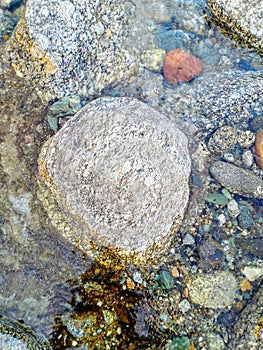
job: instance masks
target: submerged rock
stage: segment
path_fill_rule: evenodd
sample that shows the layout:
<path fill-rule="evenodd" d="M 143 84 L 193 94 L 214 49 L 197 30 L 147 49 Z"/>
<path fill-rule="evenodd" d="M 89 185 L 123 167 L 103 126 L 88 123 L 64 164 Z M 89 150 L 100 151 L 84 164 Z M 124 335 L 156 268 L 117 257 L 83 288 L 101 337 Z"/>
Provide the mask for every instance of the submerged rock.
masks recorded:
<path fill-rule="evenodd" d="M 1 349 L 6 350 L 52 350 L 48 343 L 45 339 L 39 339 L 38 337 L 32 329 L 25 325 L 21 322 L 15 321 L 0 315 L 0 339 Z"/>
<path fill-rule="evenodd" d="M 44 145 L 39 159 L 40 171 L 39 181 L 41 198 L 51 218 L 56 225 L 71 242 L 83 247 L 91 240 L 112 247 L 122 249 L 127 253 L 137 253 L 143 255 L 151 248 L 164 251 L 181 223 L 188 200 L 189 190 L 188 182 L 190 170 L 190 160 L 186 136 L 163 115 L 138 100 L 125 98 L 100 98 L 90 103 L 82 109 L 50 140 Z"/>
<path fill-rule="evenodd" d="M 216 161 L 211 165 L 210 171 L 212 175 L 221 185 L 225 187 L 231 192 L 244 196 L 248 197 L 263 198 L 263 181 L 257 176 L 250 171 L 238 167 L 232 164 L 226 162 L 220 161 Z"/>
<path fill-rule="evenodd" d="M 217 23 L 224 28 L 227 34 L 230 34 L 240 41 L 246 46 L 255 48 L 262 56 L 263 52 L 263 19 L 262 15 L 263 7 L 262 1 L 254 0 L 245 1 L 243 0 L 209 0 L 209 4 L 213 15 Z"/>
<path fill-rule="evenodd" d="M 193 303 L 205 307 L 215 309 L 219 309 L 226 308 L 231 305 L 234 301 L 238 287 L 237 282 L 235 278 L 231 273 L 223 271 L 216 271 L 213 275 L 209 274 L 201 273 L 196 276 L 193 280 L 189 281 L 188 285 L 189 293 L 190 298 Z"/>
<path fill-rule="evenodd" d="M 244 350 L 251 349 L 263 349 L 262 324 L 262 319 L 263 297 L 263 287 L 261 286 L 251 301 L 247 305 L 244 309 L 239 316 L 237 321 L 229 333 L 229 338 L 230 336 L 228 347 L 230 349 Z"/>
<path fill-rule="evenodd" d="M 128 2 L 124 4 L 114 0 L 107 0 L 100 2 L 93 0 L 89 1 L 49 0 L 44 1 L 36 0 L 28 0 L 26 4 L 25 15 L 18 24 L 7 46 L 6 57 L 10 60 L 17 75 L 31 81 L 36 88 L 42 100 L 48 101 L 58 99 L 65 96 L 77 94 L 84 96 L 97 95 L 102 89 L 128 77 L 134 67 L 135 57 L 125 45 L 125 40 L 129 32 L 129 24 L 133 15 L 132 6 L 126 6 Z"/>
<path fill-rule="evenodd" d="M 180 48 L 168 52 L 165 58 L 163 67 L 165 79 L 172 83 L 188 82 L 195 78 L 201 73 L 203 69 L 203 65 L 201 61 L 190 52 Z"/>

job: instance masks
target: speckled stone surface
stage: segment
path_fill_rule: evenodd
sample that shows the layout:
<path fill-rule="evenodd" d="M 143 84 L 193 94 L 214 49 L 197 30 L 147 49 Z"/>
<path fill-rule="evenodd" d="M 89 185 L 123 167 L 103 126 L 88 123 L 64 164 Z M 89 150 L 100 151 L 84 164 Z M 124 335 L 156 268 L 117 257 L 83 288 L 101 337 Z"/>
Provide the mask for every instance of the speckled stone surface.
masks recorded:
<path fill-rule="evenodd" d="M 23 323 L 10 319 L 0 316 L 0 349 L 3 350 L 52 350 L 46 340 L 42 339 L 40 340 L 31 328 L 27 327 Z"/>
<path fill-rule="evenodd" d="M 234 0 L 236 1 L 228 0 L 210 0 L 209 3 L 212 12 L 219 24 L 229 29 L 234 35 L 238 36 L 242 42 L 248 46 L 252 46 L 257 49 L 260 54 L 263 55 L 263 5 L 262 1 L 254 0 Z"/>
<path fill-rule="evenodd" d="M 231 273 L 223 271 L 217 271 L 209 276 L 209 279 L 207 274 L 200 273 L 196 275 L 196 277 L 188 284 L 189 294 L 191 301 L 195 304 L 205 307 L 214 309 L 221 308 L 225 308 L 232 304 L 237 292 L 238 286 L 237 282 L 235 278 Z"/>
<path fill-rule="evenodd" d="M 261 286 L 256 294 L 239 316 L 238 320 L 232 329 L 232 332 L 230 332 L 230 336 L 229 349 L 246 350 L 258 350 L 263 348 L 263 334 L 262 325 L 263 317 L 262 319 L 263 297 L 263 287 Z"/>
<path fill-rule="evenodd" d="M 129 31 L 129 25 L 133 16 L 133 6 L 127 2 L 121 2 L 113 0 L 98 1 L 64 0 L 49 0 L 45 1 L 35 0 L 27 0 L 25 10 L 25 14 L 17 26 L 7 47 L 6 54 L 18 76 L 32 80 L 43 101 L 48 101 L 72 94 L 78 94 L 84 96 L 93 96 L 99 93 L 102 89 L 128 77 L 136 64 L 136 60 L 131 52 L 132 48 L 125 47 L 125 40 Z"/>
<path fill-rule="evenodd" d="M 70 228 L 64 227 L 62 231 L 70 240 L 83 242 L 92 240 L 124 250 L 128 253 L 137 252 L 142 254 L 155 244 L 156 252 L 159 245 L 164 251 L 168 248 L 167 244 L 181 223 L 188 200 L 189 191 L 188 182 L 190 170 L 190 161 L 186 137 L 163 115 L 138 100 L 125 98 L 102 98 L 89 103 L 54 136 L 44 147 L 40 156 L 40 177 L 39 182 L 42 193 L 41 197 L 51 218 L 56 221 L 58 211 L 50 203 L 54 198 L 64 215 L 64 221 L 68 222 L 70 227 L 75 227 L 75 235 Z M 47 188 L 52 194 L 44 194 Z"/>
<path fill-rule="evenodd" d="M 263 199 L 263 182 L 261 178 L 252 173 L 252 172 L 223 161 L 217 161 L 212 164 L 210 169 L 211 175 L 231 192 L 239 194 L 248 197 L 253 197 Z"/>

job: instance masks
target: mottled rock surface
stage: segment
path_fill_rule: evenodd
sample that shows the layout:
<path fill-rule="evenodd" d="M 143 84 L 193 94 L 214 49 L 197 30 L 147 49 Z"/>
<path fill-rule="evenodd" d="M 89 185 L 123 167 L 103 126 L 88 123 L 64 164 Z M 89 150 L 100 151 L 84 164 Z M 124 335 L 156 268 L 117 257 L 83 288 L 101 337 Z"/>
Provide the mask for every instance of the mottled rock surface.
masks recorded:
<path fill-rule="evenodd" d="M 217 22 L 227 30 L 225 31 L 232 34 L 247 46 L 251 46 L 257 49 L 260 54 L 263 55 L 263 5 L 262 1 L 254 0 L 234 0 L 236 1 L 228 0 L 210 0 L 209 3 L 212 12 L 215 17 Z"/>
<path fill-rule="evenodd" d="M 188 285 L 189 293 L 190 298 L 193 303 L 205 307 L 214 309 L 221 308 L 225 308 L 229 306 L 233 303 L 238 287 L 237 281 L 233 275 L 227 272 L 221 271 L 223 272 L 218 271 L 211 275 L 202 273 L 198 274 L 194 279 L 190 281 Z"/>
<path fill-rule="evenodd" d="M 49 141 L 45 145 L 40 156 L 40 175 L 39 182 L 41 190 L 40 196 L 50 216 L 66 237 L 74 243 L 94 240 L 107 245 L 123 249 L 128 253 L 136 252 L 142 254 L 152 247 L 166 250 L 171 239 L 181 223 L 188 200 L 189 189 L 188 184 L 190 169 L 190 161 L 186 137 L 163 115 L 138 100 L 125 98 L 102 98 L 89 103 L 74 117 Z M 58 204 L 58 211 L 54 202 Z"/>
<path fill-rule="evenodd" d="M 212 176 L 231 192 L 239 194 L 248 197 L 263 198 L 263 181 L 257 176 L 250 171 L 238 167 L 230 163 L 225 162 L 221 161 L 217 161 L 213 163 L 210 169 Z"/>
<path fill-rule="evenodd" d="M 182 125 L 182 119 L 187 122 L 192 121 L 196 126 L 200 127 L 201 133 L 201 138 L 203 138 L 203 132 L 204 128 L 208 129 L 212 131 L 224 124 L 235 127 L 237 126 L 247 128 L 247 124 L 251 117 L 251 111 L 256 110 L 260 111 L 262 108 L 262 92 L 263 78 L 261 73 L 252 71 L 247 72 L 235 69 L 237 70 L 226 71 L 219 74 L 216 72 L 206 72 L 206 75 L 202 74 L 190 84 L 182 84 L 177 86 L 176 89 L 172 89 L 167 92 L 167 96 L 163 104 L 161 104 L 161 112 L 168 113 L 171 117 L 178 121 L 178 125 Z M 186 128 L 185 133 L 188 133 Z"/>
<path fill-rule="evenodd" d="M 228 347 L 229 349 L 246 350 L 258 350 L 263 348 L 262 322 L 263 320 L 262 316 L 263 300 L 263 287 L 261 286 L 259 290 L 254 297 L 248 304 L 244 310 L 243 310 L 233 328 L 229 333 L 230 335 L 230 341 Z"/>
<path fill-rule="evenodd" d="M 6 49 L 6 57 L 10 60 L 17 75 L 32 81 L 43 100 L 53 100 L 71 94 L 78 94 L 84 96 L 96 95 L 104 88 L 123 79 L 127 78 L 132 71 L 136 60 L 131 53 L 131 48 L 125 47 L 125 40 L 129 32 L 128 20 L 131 21 L 133 11 L 128 2 L 121 2 L 113 0 L 98 1 L 64 0 L 49 0 L 45 1 L 35 0 L 28 0 L 26 4 L 25 15 L 18 24 Z"/>

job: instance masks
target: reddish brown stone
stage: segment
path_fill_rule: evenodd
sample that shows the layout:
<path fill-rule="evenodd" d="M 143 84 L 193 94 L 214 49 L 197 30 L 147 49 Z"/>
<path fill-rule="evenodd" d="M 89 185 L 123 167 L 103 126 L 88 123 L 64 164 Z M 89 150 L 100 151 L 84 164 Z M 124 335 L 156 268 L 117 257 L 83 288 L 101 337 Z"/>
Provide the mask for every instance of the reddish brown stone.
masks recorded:
<path fill-rule="evenodd" d="M 182 49 L 174 49 L 176 50 L 169 51 L 166 56 L 164 62 L 163 71 L 164 69 L 164 76 L 169 82 L 173 83 L 188 82 L 197 76 L 201 73 L 203 69 L 203 65 L 201 61 L 190 52 Z"/>

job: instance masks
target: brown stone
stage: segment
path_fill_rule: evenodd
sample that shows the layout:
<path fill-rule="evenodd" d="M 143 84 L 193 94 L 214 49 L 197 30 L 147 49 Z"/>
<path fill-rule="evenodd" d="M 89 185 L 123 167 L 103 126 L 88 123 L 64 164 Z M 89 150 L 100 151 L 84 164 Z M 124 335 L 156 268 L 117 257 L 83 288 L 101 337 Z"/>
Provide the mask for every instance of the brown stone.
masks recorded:
<path fill-rule="evenodd" d="M 203 65 L 201 61 L 190 52 L 182 49 L 174 49 L 176 50 L 169 51 L 166 56 L 164 62 L 163 71 L 164 69 L 164 77 L 170 82 L 176 84 L 182 82 L 189 82 L 201 73 L 203 69 Z"/>

